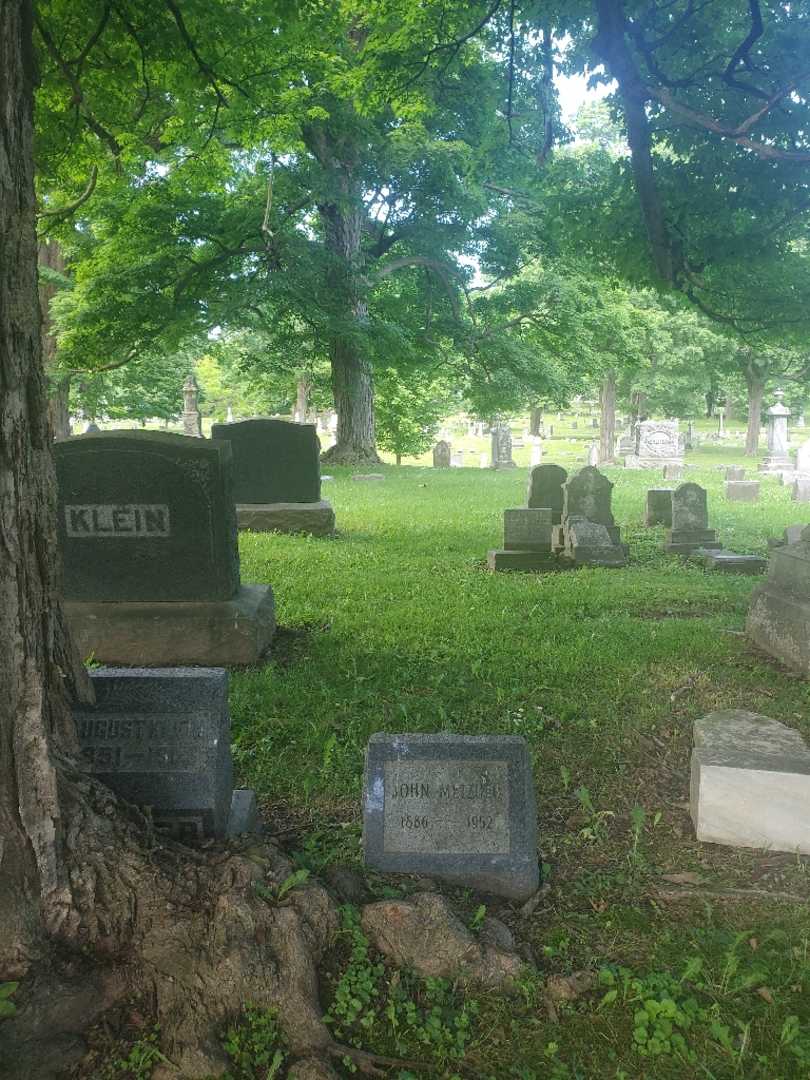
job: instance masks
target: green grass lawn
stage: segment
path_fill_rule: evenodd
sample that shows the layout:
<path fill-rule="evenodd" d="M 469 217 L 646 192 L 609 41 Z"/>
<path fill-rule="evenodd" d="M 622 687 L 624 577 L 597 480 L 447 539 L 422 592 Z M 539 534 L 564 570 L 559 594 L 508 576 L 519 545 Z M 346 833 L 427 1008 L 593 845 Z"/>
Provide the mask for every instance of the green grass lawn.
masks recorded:
<path fill-rule="evenodd" d="M 360 797 L 365 744 L 375 730 L 515 734 L 526 737 L 533 757 L 542 858 L 548 874 L 546 894 L 530 916 L 507 904 L 491 905 L 536 957 L 542 974 L 601 970 L 602 987 L 550 1010 L 532 979 L 515 1001 L 482 994 L 462 1063 L 435 1059 L 431 1076 L 536 1077 L 809 1077 L 810 1064 L 810 910 L 803 900 L 810 884 L 809 860 L 696 844 L 687 811 L 691 725 L 695 718 L 713 709 L 739 707 L 761 712 L 810 733 L 809 685 L 750 651 L 741 632 L 754 579 L 708 573 L 662 554 L 663 530 L 643 527 L 645 490 L 662 483 L 659 472 L 605 469 L 614 483 L 614 514 L 631 549 L 628 567 L 540 575 L 487 573 L 486 550 L 501 545 L 503 508 L 524 505 L 527 470 L 386 468 L 384 482 L 351 482 L 349 470 L 331 469 L 323 490 L 336 509 L 339 534 L 334 539 L 242 534 L 242 581 L 273 584 L 280 630 L 269 665 L 233 676 L 231 698 L 236 758 L 243 782 L 258 789 L 271 826 L 313 871 L 335 862 L 360 864 Z M 810 517 L 810 507 L 790 502 L 790 490 L 764 478 L 759 504 L 726 503 L 719 463 L 743 463 L 741 448 L 722 445 L 691 453 L 686 476 L 708 487 L 710 520 L 726 547 L 764 554 L 768 537 Z M 590 432 L 582 440 L 546 443 L 545 461 L 582 465 Z M 386 1046 L 385 1024 L 381 1016 L 363 1030 L 366 1046 Z M 474 913 L 480 900 L 448 889 L 462 912 Z"/>

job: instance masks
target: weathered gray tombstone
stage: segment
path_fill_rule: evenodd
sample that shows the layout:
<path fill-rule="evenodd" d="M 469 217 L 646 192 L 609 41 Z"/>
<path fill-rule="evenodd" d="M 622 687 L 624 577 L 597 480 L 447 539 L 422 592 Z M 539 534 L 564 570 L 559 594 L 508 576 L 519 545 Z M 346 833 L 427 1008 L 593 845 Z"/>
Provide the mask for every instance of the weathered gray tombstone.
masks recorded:
<path fill-rule="evenodd" d="M 202 438 L 201 416 L 198 405 L 198 386 L 194 375 L 189 373 L 183 385 L 184 410 L 182 416 L 184 433 L 186 436 Z"/>
<path fill-rule="evenodd" d="M 621 545 L 613 541 L 610 531 L 606 526 L 579 516 L 564 518 L 563 530 L 564 546 L 563 554 L 568 561 L 575 566 L 593 566 L 620 567 L 626 565 L 626 553 Z"/>
<path fill-rule="evenodd" d="M 799 672 L 806 678 L 810 678 L 810 525 L 802 529 L 799 541 L 772 549 L 767 578 L 752 594 L 746 622 L 746 635 L 752 643 L 790 668 Z"/>
<path fill-rule="evenodd" d="M 141 807 L 148 807 L 156 824 L 187 840 L 251 831 L 255 828 L 255 796 L 246 790 L 233 790 L 227 672 L 217 668 L 103 668 L 89 671 L 95 693 L 95 705 L 73 709 L 83 755 L 94 775 L 121 797 Z M 253 813 L 246 812 L 252 801 Z"/>
<path fill-rule="evenodd" d="M 679 438 L 678 421 L 645 420 L 638 424 L 635 431 L 635 450 L 626 456 L 625 463 L 626 467 L 653 468 L 668 465 L 683 465 L 683 458 Z"/>
<path fill-rule="evenodd" d="M 87 423 L 84 434 L 98 433 L 101 429 L 93 420 Z"/>
<path fill-rule="evenodd" d="M 363 842 L 365 865 L 384 872 L 426 875 L 484 892 L 522 901 L 531 896 L 539 886 L 535 800 L 530 758 L 525 740 L 514 736 L 480 736 L 377 733 L 371 737 L 367 748 L 363 793 Z"/>
<path fill-rule="evenodd" d="M 796 469 L 797 473 L 805 475 L 810 475 L 810 440 L 807 440 L 798 447 L 796 454 Z"/>
<path fill-rule="evenodd" d="M 764 573 L 767 568 L 767 560 L 761 556 L 737 553 L 732 551 L 721 549 L 707 549 L 697 548 L 690 557 L 690 561 L 697 562 L 708 570 L 726 573 L 753 575 Z"/>
<path fill-rule="evenodd" d="M 731 501 L 739 501 L 754 502 L 758 501 L 760 494 L 760 481 L 728 480 L 725 485 L 725 490 L 726 498 Z"/>
<path fill-rule="evenodd" d="M 741 481 L 745 480 L 745 475 L 746 471 L 745 468 L 738 466 L 727 466 L 725 469 L 725 481 Z"/>
<path fill-rule="evenodd" d="M 589 446 L 587 462 L 588 466 L 597 467 L 599 464 L 599 451 L 598 444 L 594 441 L 592 441 Z"/>
<path fill-rule="evenodd" d="M 234 466 L 234 492 L 238 528 L 258 532 L 304 533 L 321 536 L 332 534 L 335 526 L 334 510 L 329 502 L 321 498 L 320 465 L 320 445 L 315 425 L 294 423 L 274 418 L 255 418 L 238 422 L 212 425 L 212 438 L 226 440 L 231 444 Z"/>
<path fill-rule="evenodd" d="M 599 420 L 597 417 L 593 417 L 591 427 L 596 430 L 599 428 Z"/>
<path fill-rule="evenodd" d="M 549 507 L 552 512 L 552 524 L 560 525 L 563 506 L 563 487 L 568 475 L 566 469 L 551 463 L 534 466 L 530 471 L 527 495 L 527 507 L 532 508 Z"/>
<path fill-rule="evenodd" d="M 59 497 L 58 540 L 63 560 L 67 620 L 81 653 L 104 663 L 143 666 L 254 664 L 270 643 L 275 627 L 272 590 L 267 585 L 241 585 L 229 444 L 161 432 L 113 431 L 76 437 L 54 444 Z"/>
<path fill-rule="evenodd" d="M 725 408 L 721 406 L 718 409 L 718 426 L 717 437 L 721 439 L 726 438 L 727 434 L 725 427 Z"/>
<path fill-rule="evenodd" d="M 684 473 L 684 469 L 683 465 L 668 464 L 663 467 L 663 478 L 666 480 L 677 480 L 682 479 Z"/>
<path fill-rule="evenodd" d="M 718 549 L 723 546 L 717 541 L 715 531 L 708 528 L 707 494 L 705 489 L 694 483 L 686 483 L 679 486 L 672 494 L 672 525 L 665 548 L 668 553 L 689 555 L 697 548 Z"/>
<path fill-rule="evenodd" d="M 792 466 L 789 453 L 789 442 L 788 419 L 791 411 L 781 402 L 784 395 L 783 390 L 776 390 L 774 394 L 776 400 L 775 404 L 768 409 L 768 421 L 767 454 L 765 459 L 758 467 L 761 472 L 774 473 L 791 470 Z"/>
<path fill-rule="evenodd" d="M 695 721 L 691 768 L 690 801 L 691 815 L 699 841 L 773 851 L 810 854 L 810 749 L 799 732 L 766 716 L 742 710 L 725 710 L 709 714 Z"/>
<path fill-rule="evenodd" d="M 793 482 L 792 493 L 792 500 L 802 502 L 810 502 L 810 474 L 797 473 Z"/>
<path fill-rule="evenodd" d="M 557 564 L 551 549 L 553 526 L 551 508 L 519 508 L 504 510 L 504 548 L 489 550 L 487 558 L 488 568 L 493 571 L 543 571 L 554 569 Z"/>
<path fill-rule="evenodd" d="M 671 529 L 672 519 L 672 488 L 656 488 L 647 491 L 645 518 L 645 525 L 651 527 L 661 525 Z"/>
<path fill-rule="evenodd" d="M 512 438 L 510 426 L 503 422 L 498 422 L 493 429 L 491 439 L 491 450 L 492 468 L 496 469 L 503 468 L 515 468 L 516 464 L 512 458 Z"/>
<path fill-rule="evenodd" d="M 692 450 L 695 444 L 694 427 L 693 423 L 690 419 L 687 424 L 687 430 L 685 440 L 685 450 Z"/>
<path fill-rule="evenodd" d="M 433 449 L 433 467 L 438 468 L 451 468 L 451 459 L 452 453 L 450 444 L 445 440 L 439 440 L 435 445 Z"/>

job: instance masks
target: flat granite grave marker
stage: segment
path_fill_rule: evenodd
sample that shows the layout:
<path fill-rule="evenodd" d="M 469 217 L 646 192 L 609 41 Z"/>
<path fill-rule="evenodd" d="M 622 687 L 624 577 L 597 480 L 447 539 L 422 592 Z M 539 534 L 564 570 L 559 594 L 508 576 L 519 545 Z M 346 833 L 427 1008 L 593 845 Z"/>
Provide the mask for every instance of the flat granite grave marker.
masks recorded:
<path fill-rule="evenodd" d="M 420 874 L 517 900 L 527 900 L 539 887 L 534 788 L 528 746 L 523 738 L 512 736 L 473 736 L 376 733 L 368 743 L 364 781 L 363 838 L 365 865 L 384 872 Z"/>
<path fill-rule="evenodd" d="M 705 549 L 697 548 L 690 557 L 690 561 L 696 562 L 703 565 L 705 569 L 714 571 L 752 575 L 762 574 L 767 568 L 767 560 L 760 556 L 749 554 L 740 554 L 732 551 L 721 549 Z"/>
<path fill-rule="evenodd" d="M 679 486 L 672 494 L 672 525 L 665 548 L 668 553 L 690 555 L 696 548 L 722 548 L 716 538 L 716 532 L 708 528 L 707 494 L 705 489 L 695 483 L 686 483 Z"/>
<path fill-rule="evenodd" d="M 212 425 L 212 438 L 229 441 L 232 447 L 234 480 L 233 491 L 239 528 L 259 532 L 308 533 L 314 535 L 329 535 L 334 531 L 335 517 L 331 503 L 321 499 L 320 461 L 320 444 L 315 425 L 294 423 L 274 418 L 255 418 L 233 423 Z"/>
<path fill-rule="evenodd" d="M 267 586 L 243 586 L 240 582 L 236 524 L 231 485 L 231 449 L 227 443 L 160 432 L 113 431 L 75 437 L 54 444 L 59 503 L 57 535 L 63 561 L 67 618 L 82 656 L 92 654 L 102 663 L 162 666 L 182 664 L 246 664 L 255 662 L 270 642 L 275 628 L 272 590 Z"/>
<path fill-rule="evenodd" d="M 722 710 L 695 720 L 690 785 L 690 809 L 698 840 L 732 846 L 796 853 L 810 854 L 810 749 L 799 732 L 766 716 L 742 710 Z"/>
<path fill-rule="evenodd" d="M 95 706 L 76 708 L 74 714 L 83 755 L 95 776 L 121 797 L 141 807 L 149 806 L 156 824 L 187 840 L 253 830 L 255 822 L 255 797 L 247 790 L 233 790 L 227 672 L 218 668 L 169 668 L 165 669 L 103 668 L 89 671 L 95 694 Z"/>

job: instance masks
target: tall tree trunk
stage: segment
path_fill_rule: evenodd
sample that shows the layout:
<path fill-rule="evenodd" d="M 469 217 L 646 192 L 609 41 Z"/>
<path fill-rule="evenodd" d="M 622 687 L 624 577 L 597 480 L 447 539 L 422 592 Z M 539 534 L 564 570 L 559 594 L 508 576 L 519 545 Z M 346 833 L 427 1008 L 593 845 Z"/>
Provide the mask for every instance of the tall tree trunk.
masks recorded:
<path fill-rule="evenodd" d="M 614 462 L 615 444 L 616 412 L 616 377 L 615 372 L 611 370 L 605 376 L 602 382 L 600 392 L 600 463 L 605 464 Z"/>
<path fill-rule="evenodd" d="M 331 373 L 334 401 L 338 419 L 336 442 L 322 457 L 332 464 L 353 464 L 376 463 L 380 460 L 376 450 L 372 369 L 365 352 L 363 341 L 368 315 L 364 281 L 364 263 L 361 242 L 365 213 L 361 180 L 357 174 L 357 152 L 349 137 L 333 131 L 328 125 L 314 124 L 304 129 L 305 141 L 321 166 L 329 196 L 318 207 L 330 260 L 326 275 L 326 290 L 334 304 L 334 331 L 330 348 Z"/>
<path fill-rule="evenodd" d="M 529 429 L 530 435 L 536 437 L 540 435 L 543 418 L 543 412 L 542 408 L 538 406 L 533 406 L 530 411 L 530 420 Z"/>
<path fill-rule="evenodd" d="M 760 433 L 762 407 L 765 393 L 765 383 L 762 377 L 749 365 L 745 373 L 748 397 L 748 415 L 745 448 L 745 456 L 757 456 Z"/>
<path fill-rule="evenodd" d="M 318 884 L 292 890 L 285 905 L 266 903 L 256 892 L 277 889 L 293 868 L 272 846 L 246 857 L 227 851 L 192 851 L 168 840 L 156 841 L 148 820 L 90 777 L 80 763 L 69 699 L 93 697 L 83 667 L 71 648 L 62 613 L 56 535 L 55 481 L 40 333 L 34 193 L 32 0 L 0 0 L 0 515 L 0 983 L 19 980 L 14 1017 L 0 1019 L 0 1074 L 6 1080 L 49 1080 L 69 1069 L 84 1050 L 78 1034 L 111 1004 L 134 992 L 153 1003 L 167 1057 L 178 1066 L 171 1076 L 203 1077 L 223 1070 L 218 1031 L 248 1001 L 277 1008 L 294 1055 L 340 1055 L 319 1014 L 315 964 L 337 921 L 333 903 Z"/>
<path fill-rule="evenodd" d="M 296 384 L 296 404 L 295 408 L 296 420 L 300 423 L 306 423 L 309 409 L 309 396 L 312 386 L 312 381 L 305 375 L 299 377 Z"/>
<path fill-rule="evenodd" d="M 70 376 L 66 374 L 55 374 L 54 369 L 56 361 L 57 342 L 50 314 L 50 302 L 59 290 L 58 286 L 39 278 L 39 296 L 42 315 L 42 346 L 43 362 L 50 379 L 50 418 L 54 438 L 63 439 L 70 436 L 69 394 L 70 384 Z M 65 262 L 57 240 L 41 241 L 38 246 L 38 264 L 62 273 L 65 273 Z"/>

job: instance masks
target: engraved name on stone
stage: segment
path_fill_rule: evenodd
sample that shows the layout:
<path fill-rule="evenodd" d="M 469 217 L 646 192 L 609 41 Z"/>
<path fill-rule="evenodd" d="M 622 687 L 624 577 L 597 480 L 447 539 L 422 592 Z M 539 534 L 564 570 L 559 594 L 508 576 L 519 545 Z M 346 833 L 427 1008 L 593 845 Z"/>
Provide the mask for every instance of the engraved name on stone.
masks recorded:
<path fill-rule="evenodd" d="M 383 845 L 385 853 L 464 854 L 510 854 L 508 766 L 504 761 L 399 761 L 385 762 L 384 781 Z"/>
<path fill-rule="evenodd" d="M 204 767 L 206 728 L 199 718 L 192 714 L 175 714 L 164 716 L 122 716 L 118 714 L 81 716 L 77 722 L 78 734 L 84 757 L 96 772 L 196 772 Z"/>
<path fill-rule="evenodd" d="M 137 538 L 170 536 L 170 521 L 169 506 L 160 504 L 92 504 L 88 505 L 65 505 L 67 535 L 74 538 L 93 537 Z"/>

